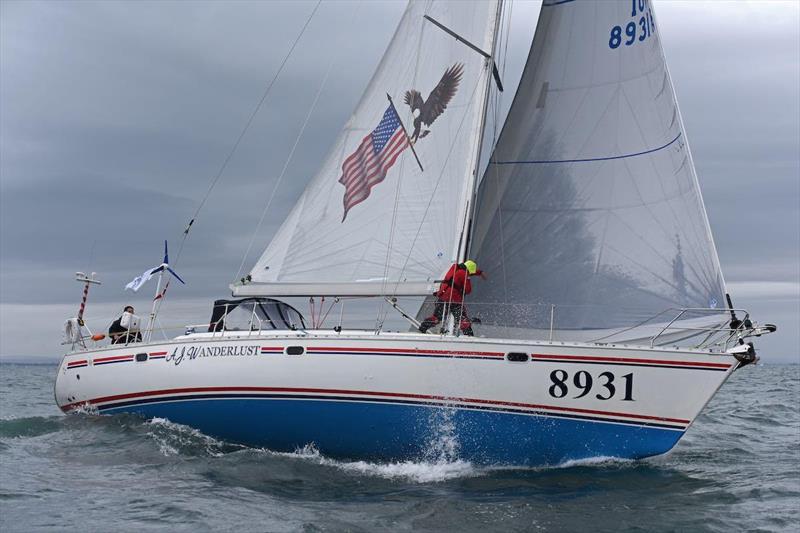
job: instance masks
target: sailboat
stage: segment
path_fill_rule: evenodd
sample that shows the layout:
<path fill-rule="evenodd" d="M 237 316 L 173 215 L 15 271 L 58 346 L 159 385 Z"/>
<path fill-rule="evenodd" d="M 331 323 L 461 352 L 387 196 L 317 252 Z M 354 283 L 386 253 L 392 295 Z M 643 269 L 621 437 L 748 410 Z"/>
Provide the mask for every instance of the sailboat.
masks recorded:
<path fill-rule="evenodd" d="M 522 77 L 502 128 L 492 132 L 487 119 L 503 86 L 497 66 L 503 2 L 410 1 L 384 55 L 355 110 L 313 178 L 249 274 L 231 286 L 234 299 L 216 301 L 207 330 L 190 329 L 173 339 L 123 345 L 75 344 L 58 368 L 54 398 L 64 412 L 128 413 L 168 419 L 228 441 L 289 452 L 311 445 L 329 457 L 385 461 L 418 460 L 446 439 L 452 456 L 480 464 L 545 465 L 595 457 L 644 458 L 672 450 L 733 371 L 757 359 L 750 337 L 775 331 L 732 305 L 726 289 L 650 0 L 544 0 Z M 429 313 L 445 271 L 470 259 L 488 274 L 465 300 L 476 335 L 464 335 L 451 318 L 425 334 L 416 327 Z M 312 317 L 311 325 L 294 307 L 277 298 L 329 298 L 341 318 L 350 299 L 371 298 L 383 303 L 383 313 L 398 311 L 410 324 L 406 332 L 381 327 L 353 329 Z M 399 300 L 414 297 L 422 304 L 416 313 L 402 310 Z"/>

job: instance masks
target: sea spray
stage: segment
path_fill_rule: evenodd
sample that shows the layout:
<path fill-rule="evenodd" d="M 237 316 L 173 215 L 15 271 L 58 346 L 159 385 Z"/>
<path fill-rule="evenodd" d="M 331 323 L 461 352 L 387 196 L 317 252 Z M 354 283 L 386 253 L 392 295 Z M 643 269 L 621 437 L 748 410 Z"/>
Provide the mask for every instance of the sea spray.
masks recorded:
<path fill-rule="evenodd" d="M 444 460 L 439 455 L 435 460 L 423 459 L 416 461 L 408 461 L 381 463 L 362 461 L 349 461 L 337 460 L 326 457 L 311 443 L 291 453 L 273 452 L 264 449 L 264 453 L 276 456 L 310 461 L 323 466 L 330 467 L 347 473 L 394 480 L 402 480 L 414 483 L 435 483 L 460 478 L 478 477 L 492 470 L 487 468 L 478 468 L 469 462 L 461 460 Z"/>
<path fill-rule="evenodd" d="M 427 421 L 427 426 L 431 432 L 423 456 L 424 460 L 431 463 L 445 463 L 457 461 L 459 458 L 460 444 L 454 419 L 456 412 L 453 408 L 446 407 L 438 409 L 431 409 Z"/>

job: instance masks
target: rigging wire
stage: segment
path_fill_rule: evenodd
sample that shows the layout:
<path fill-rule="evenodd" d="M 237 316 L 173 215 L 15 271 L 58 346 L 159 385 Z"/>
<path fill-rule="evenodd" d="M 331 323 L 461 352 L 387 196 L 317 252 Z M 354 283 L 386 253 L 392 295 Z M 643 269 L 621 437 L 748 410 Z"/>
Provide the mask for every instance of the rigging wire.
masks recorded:
<path fill-rule="evenodd" d="M 499 115 L 502 107 L 501 102 L 502 96 L 499 92 L 495 92 L 495 96 L 493 104 L 493 124 L 492 145 L 488 162 L 489 168 L 494 168 L 494 177 L 495 184 L 499 192 L 499 168 L 491 163 L 494 155 L 494 151 L 499 141 L 501 130 L 498 126 L 500 119 Z M 506 262 L 505 240 L 503 220 L 502 205 L 498 204 L 497 209 L 499 220 L 500 261 L 502 274 L 503 300 L 504 304 L 508 302 L 508 296 Z M 509 7 L 507 21 L 505 30 L 501 71 L 504 77 L 508 56 L 507 51 L 510 38 L 513 2 L 509 2 Z M 491 170 L 487 169 L 487 175 L 486 179 L 491 179 L 490 174 Z"/>
<path fill-rule="evenodd" d="M 251 125 L 255 117 L 262 106 L 300 40 L 317 11 L 322 1 L 318 0 L 280 64 L 277 70 L 265 89 L 260 99 L 250 115 L 240 133 L 211 182 L 183 233 L 181 241 L 172 266 L 177 266 L 185 246 L 191 228 L 225 170 L 228 164 Z M 154 310 L 155 317 L 157 316 L 166 300 L 166 292 L 164 292 L 163 297 L 159 299 Z"/>
<path fill-rule="evenodd" d="M 258 223 L 252 234 L 241 263 L 233 280 L 239 279 L 256 238 L 262 226 L 267 213 L 269 210 L 279 187 L 290 165 L 296 150 L 313 113 L 317 105 L 338 57 L 334 52 L 331 58 L 327 71 L 323 78 L 298 134 L 295 139 L 294 143 L 285 162 L 282 170 L 271 191 L 270 196 L 262 212 Z M 358 20 L 357 16 L 363 2 L 359 2 L 352 17 L 355 24 Z"/>
<path fill-rule="evenodd" d="M 317 11 L 322 1 L 318 0 L 312 11 L 306 20 L 283 59 L 273 77 L 268 84 L 233 145 L 224 159 L 222 164 L 210 184 L 183 233 L 183 237 L 178 251 L 176 255 L 175 265 L 177 264 L 182 252 L 190 230 L 192 226 L 211 194 L 216 185 L 222 176 L 227 166 L 260 109 L 284 68 L 287 62 Z"/>
<path fill-rule="evenodd" d="M 397 280 L 392 291 L 392 297 L 396 297 L 396 293 L 402 280 L 412 254 L 413 250 L 425 224 L 430 209 L 441 181 L 445 174 L 446 169 L 455 145 L 455 141 L 451 142 L 443 163 L 442 168 L 435 183 L 424 212 L 408 250 L 404 263 L 398 274 Z M 480 78 L 474 86 L 468 102 L 468 107 L 472 105 L 478 88 L 480 84 Z M 453 137 L 455 140 L 460 134 L 467 114 L 465 112 Z"/>
<path fill-rule="evenodd" d="M 315 109 L 335 63 L 336 55 L 331 60 L 326 73 L 318 89 L 314 99 L 307 113 L 301 128 L 296 137 L 293 145 L 285 162 L 281 172 L 272 188 L 269 198 L 261 214 L 258 224 L 253 232 L 244 255 L 241 262 L 234 280 L 238 279 L 242 272 L 253 245 L 274 199 L 277 191 L 291 163 L 296 150 Z"/>
<path fill-rule="evenodd" d="M 388 283 L 390 259 L 393 251 L 395 230 L 396 230 L 400 188 L 402 182 L 404 158 L 401 157 L 398 170 L 398 179 L 395 194 L 390 230 L 389 239 L 387 247 L 383 278 L 381 286 L 381 293 L 386 296 L 386 288 Z M 417 39 L 414 64 L 413 76 L 411 80 L 413 86 L 417 86 L 421 59 L 424 57 L 422 53 L 424 40 L 424 35 L 427 25 L 423 23 L 420 29 L 419 38 Z M 376 316 L 375 331 L 379 333 L 382 329 L 389 312 L 384 298 L 379 298 L 376 310 Z M 424 17 L 426 17 L 430 14 L 431 4 L 425 6 Z"/>
<path fill-rule="evenodd" d="M 505 42 L 503 46 L 503 55 L 501 69 L 501 76 L 505 77 L 505 72 L 508 54 L 508 45 L 510 38 L 512 14 L 513 10 L 514 4 L 513 0 L 509 0 L 508 5 L 509 6 L 508 10 L 506 26 L 505 33 Z"/>
<path fill-rule="evenodd" d="M 393 249 L 395 232 L 397 225 L 397 219 L 404 164 L 404 159 L 401 159 L 398 171 L 398 176 L 396 188 L 391 222 L 390 224 L 389 237 L 384 268 L 384 272 L 381 289 L 382 294 L 386 292 L 389 269 Z M 376 320 L 375 331 L 381 331 L 389 311 L 385 306 L 385 299 L 379 299 Z"/>

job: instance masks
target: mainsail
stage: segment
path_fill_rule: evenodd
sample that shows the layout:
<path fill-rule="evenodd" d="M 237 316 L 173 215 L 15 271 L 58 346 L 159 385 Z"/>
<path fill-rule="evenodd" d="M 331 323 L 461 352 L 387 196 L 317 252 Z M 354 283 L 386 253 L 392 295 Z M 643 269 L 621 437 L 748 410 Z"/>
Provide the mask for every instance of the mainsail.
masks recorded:
<path fill-rule="evenodd" d="M 586 331 L 631 327 L 669 308 L 715 308 L 724 313 L 724 283 L 651 5 L 648 0 L 587 1 L 545 0 L 521 82 L 479 189 L 470 253 L 491 277 L 477 284 L 469 305 L 473 314 L 481 318 L 480 334 L 496 337 L 534 338 L 554 325 L 557 340 L 585 338 Z M 711 321 L 725 320 L 717 313 Z"/>
<path fill-rule="evenodd" d="M 321 167 L 250 274 L 250 282 L 232 287 L 236 295 L 428 295 L 437 280 L 458 255 L 458 244 L 467 219 L 466 205 L 473 192 L 468 185 L 477 163 L 479 141 L 485 113 L 486 90 L 491 70 L 485 57 L 442 29 L 441 25 L 484 52 L 492 54 L 499 2 L 422 1 L 410 3 L 380 64 L 355 111 Z M 409 134 L 419 165 L 397 126 L 387 93 Z"/>

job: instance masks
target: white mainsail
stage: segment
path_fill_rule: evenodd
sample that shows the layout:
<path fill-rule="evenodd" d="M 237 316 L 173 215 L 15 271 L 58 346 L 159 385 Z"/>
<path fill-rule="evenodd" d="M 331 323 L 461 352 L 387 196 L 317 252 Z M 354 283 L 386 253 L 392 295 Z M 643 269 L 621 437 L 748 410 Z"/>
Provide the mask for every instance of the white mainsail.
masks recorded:
<path fill-rule="evenodd" d="M 491 277 L 477 284 L 469 304 L 471 312 L 481 318 L 480 335 L 527 338 L 549 329 L 552 317 L 557 339 L 585 338 L 585 331 L 630 327 L 669 308 L 719 308 L 709 320 L 724 322 L 724 283 L 650 1 L 644 0 L 593 1 L 545 0 L 523 76 L 479 191 L 470 254 Z"/>
<path fill-rule="evenodd" d="M 235 296 L 273 295 L 429 295 L 435 282 L 455 259 L 466 216 L 465 207 L 472 192 L 466 185 L 477 164 L 479 138 L 484 120 L 486 89 L 491 71 L 487 59 L 424 17 L 428 16 L 488 54 L 492 53 L 499 2 L 436 1 L 410 2 L 380 64 L 355 111 L 321 167 L 250 274 L 251 282 L 233 287 Z M 379 137 L 389 115 L 387 93 L 392 99 L 402 121 L 415 142 L 413 146 L 424 170 L 420 168 L 410 149 L 402 151 L 390 142 L 385 147 L 400 154 L 383 179 L 369 189 L 360 184 L 344 186 L 343 167 L 355 152 L 368 159 L 372 155 L 359 149 L 374 129 Z M 444 104 L 430 124 L 415 122 L 416 116 L 426 117 L 431 111 L 424 106 L 413 114 L 405 93 L 414 89 L 426 104 Z M 454 77 L 458 85 L 449 98 L 431 94 L 449 76 L 451 94 Z M 345 194 L 362 199 L 345 212 Z"/>

